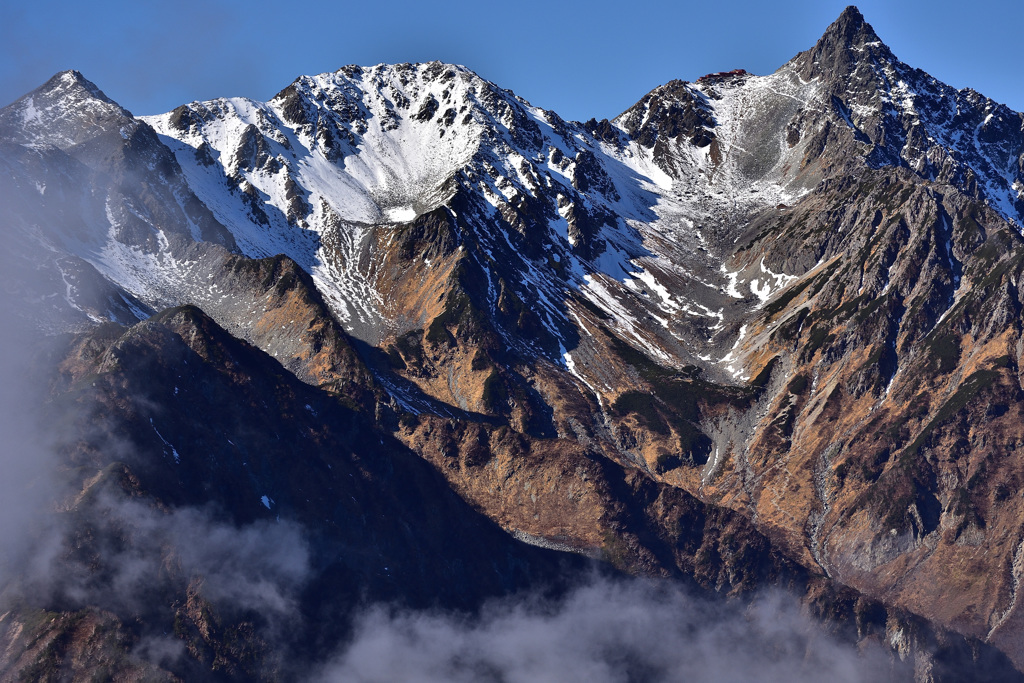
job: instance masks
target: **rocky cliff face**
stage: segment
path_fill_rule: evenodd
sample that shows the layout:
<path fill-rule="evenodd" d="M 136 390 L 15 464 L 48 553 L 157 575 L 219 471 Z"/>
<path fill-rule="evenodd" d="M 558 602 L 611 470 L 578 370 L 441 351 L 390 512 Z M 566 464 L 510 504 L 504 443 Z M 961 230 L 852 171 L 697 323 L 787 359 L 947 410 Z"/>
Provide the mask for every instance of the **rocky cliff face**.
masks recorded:
<path fill-rule="evenodd" d="M 81 332 L 46 359 L 53 410 L 72 416 L 60 453 L 78 509 L 105 487 L 165 512 L 215 503 L 236 527 L 277 514 L 315 531 L 310 562 L 323 585 L 339 587 L 339 613 L 354 596 L 462 606 L 549 578 L 586 555 L 625 573 L 671 577 L 731 595 L 766 585 L 789 585 L 819 614 L 917 659 L 916 677 L 941 679 L 973 661 L 972 677 L 1024 668 L 1017 600 L 1021 556 L 1021 327 L 1018 288 L 1024 256 L 1024 117 L 969 90 L 957 91 L 900 62 L 854 8 L 848 8 L 816 45 L 765 77 L 738 71 L 660 86 L 613 121 L 566 122 L 457 66 L 438 64 L 355 67 L 296 80 L 267 103 L 236 98 L 184 105 L 162 116 L 134 118 L 76 72 L 65 72 L 0 112 L 3 224 L 11 249 L 6 288 L 18 313 L 49 329 Z M 195 665 L 245 678 L 271 658 L 252 614 L 234 612 L 213 629 L 195 573 L 172 572 L 158 616 L 58 602 L 66 639 L 87 643 L 83 624 L 111 623 L 110 638 L 143 638 L 123 624 L 173 622 Z M 6 633 L 15 669 L 44 661 L 23 633 L 49 633 L 23 611 Z M 88 421 L 127 437 L 130 452 L 99 439 Z M 299 632 L 318 643 L 336 622 Z"/>

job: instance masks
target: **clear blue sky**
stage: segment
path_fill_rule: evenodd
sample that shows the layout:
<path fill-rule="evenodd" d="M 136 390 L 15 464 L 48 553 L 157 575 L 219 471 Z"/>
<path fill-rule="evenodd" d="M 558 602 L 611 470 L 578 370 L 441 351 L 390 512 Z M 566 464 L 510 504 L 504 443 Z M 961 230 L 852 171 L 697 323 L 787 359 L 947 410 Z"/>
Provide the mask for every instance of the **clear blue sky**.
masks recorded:
<path fill-rule="evenodd" d="M 693 80 L 707 72 L 739 68 L 761 74 L 770 72 L 813 43 L 842 10 L 849 0 L 795 0 L 783 3 L 718 0 L 695 2 L 652 0 L 571 2 L 554 0 L 412 2 L 408 0 L 315 0 L 292 6 L 263 0 L 176 0 L 172 2 L 35 0 L 31 3 L 8 0 L 0 13 L 0 105 L 7 104 L 63 69 L 79 69 L 111 97 L 137 114 L 159 113 L 191 100 L 240 95 L 266 100 L 299 75 L 334 70 L 346 64 L 440 60 L 464 64 L 486 78 L 570 119 L 613 117 L 652 88 L 673 78 Z M 956 87 L 971 87 L 1019 111 L 1024 109 L 1024 81 L 1020 46 L 1024 25 L 1024 0 L 865 0 L 857 6 L 899 58 Z"/>

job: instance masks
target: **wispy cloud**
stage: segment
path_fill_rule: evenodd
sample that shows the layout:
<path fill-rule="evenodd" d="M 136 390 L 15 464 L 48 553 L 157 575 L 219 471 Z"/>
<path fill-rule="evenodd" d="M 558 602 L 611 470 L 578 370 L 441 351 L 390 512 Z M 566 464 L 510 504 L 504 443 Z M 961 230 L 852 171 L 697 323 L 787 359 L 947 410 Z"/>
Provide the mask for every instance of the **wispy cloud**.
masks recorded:
<path fill-rule="evenodd" d="M 615 683 L 629 681 L 822 681 L 849 682 L 885 680 L 905 667 L 878 646 L 862 651 L 825 635 L 820 625 L 802 613 L 797 599 L 783 592 L 766 592 L 745 606 L 692 597 L 672 584 L 637 580 L 619 581 L 595 580 L 554 602 L 533 598 L 495 602 L 478 616 L 371 609 L 359 619 L 355 637 L 320 674 L 320 681 L 405 681 L 422 683 L 472 681 Z"/>

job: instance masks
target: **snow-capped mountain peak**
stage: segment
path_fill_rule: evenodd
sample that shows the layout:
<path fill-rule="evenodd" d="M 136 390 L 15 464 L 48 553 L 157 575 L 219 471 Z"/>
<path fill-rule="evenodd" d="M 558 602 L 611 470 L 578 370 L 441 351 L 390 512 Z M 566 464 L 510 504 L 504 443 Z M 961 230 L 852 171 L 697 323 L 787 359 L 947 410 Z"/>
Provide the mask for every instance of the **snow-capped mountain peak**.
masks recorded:
<path fill-rule="evenodd" d="M 51 145 L 64 149 L 87 141 L 103 133 L 114 131 L 126 136 L 131 132 L 125 129 L 137 124 L 130 112 L 111 100 L 94 84 L 77 71 L 69 70 L 57 74 L 44 84 L 0 111 L 0 125 L 8 138 L 21 144 L 32 145 L 36 144 Z M 90 125 L 81 125 L 87 120 Z"/>
<path fill-rule="evenodd" d="M 378 279 L 396 234 L 437 211 L 453 224 L 461 255 L 486 271 L 508 269 L 500 277 L 542 313 L 547 353 L 558 356 L 576 323 L 561 303 L 569 290 L 620 322 L 620 333 L 642 348 L 677 362 L 703 364 L 725 354 L 745 320 L 776 293 L 816 264 L 817 257 L 735 252 L 748 223 L 799 201 L 823 182 L 864 167 L 903 167 L 930 181 L 954 183 L 985 199 L 1011 221 L 1021 222 L 1022 193 L 1020 116 L 969 91 L 958 92 L 897 61 L 856 8 L 848 8 L 813 47 L 768 76 L 738 70 L 709 75 L 693 83 L 674 81 L 657 88 L 613 121 L 569 123 L 456 65 L 434 63 L 343 67 L 337 71 L 298 78 L 266 103 L 239 97 L 187 104 L 163 115 L 134 119 L 76 73 L 65 73 L 0 113 L 13 129 L 27 131 L 26 114 L 47 89 L 73 107 L 100 107 L 119 135 L 158 133 L 145 162 L 154 173 L 176 178 L 180 206 L 201 211 L 178 226 L 154 223 L 144 211 L 111 209 L 113 244 L 142 240 L 142 251 L 160 252 L 158 231 L 211 236 L 253 258 L 285 253 L 310 272 L 347 328 L 373 342 L 429 321 L 397 316 Z M 35 130 L 30 139 L 67 145 L 100 129 L 69 113 L 77 132 Z M 145 300 L 156 300 L 145 288 L 141 275 L 131 291 Z M 637 323 L 648 315 L 665 322 L 653 330 Z M 157 164 L 159 142 L 174 156 Z"/>

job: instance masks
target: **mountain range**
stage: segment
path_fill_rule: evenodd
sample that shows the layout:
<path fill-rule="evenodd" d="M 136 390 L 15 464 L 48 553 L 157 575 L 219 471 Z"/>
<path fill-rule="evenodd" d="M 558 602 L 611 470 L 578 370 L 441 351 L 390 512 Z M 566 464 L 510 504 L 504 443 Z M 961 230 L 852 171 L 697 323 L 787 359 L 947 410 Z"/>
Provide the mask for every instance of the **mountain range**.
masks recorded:
<path fill-rule="evenodd" d="M 784 589 L 829 637 L 881 655 L 892 680 L 1017 680 L 1024 669 L 1024 616 L 1017 600 L 1024 560 L 1024 401 L 1020 284 L 1024 268 L 1024 116 L 969 89 L 957 90 L 900 61 L 852 6 L 809 48 L 767 76 L 733 70 L 661 85 L 613 120 L 566 121 L 459 66 L 439 63 L 359 66 L 297 79 L 267 102 L 230 98 L 186 104 L 162 115 L 135 117 L 75 70 L 63 72 L 0 111 L 1 310 L 14 332 L 5 336 L 7 468 L 31 460 L 30 485 L 11 477 L 8 512 L 35 511 L 13 529 L 0 570 L 0 675 L 6 680 L 271 680 L 303 678 L 354 630 L 353 615 L 368 604 L 467 611 L 526 590 L 564 596 L 581 575 L 669 580 L 722 605 L 746 604 L 762 590 Z M 625 681 L 658 679 L 639 664 L 627 664 Z"/>

